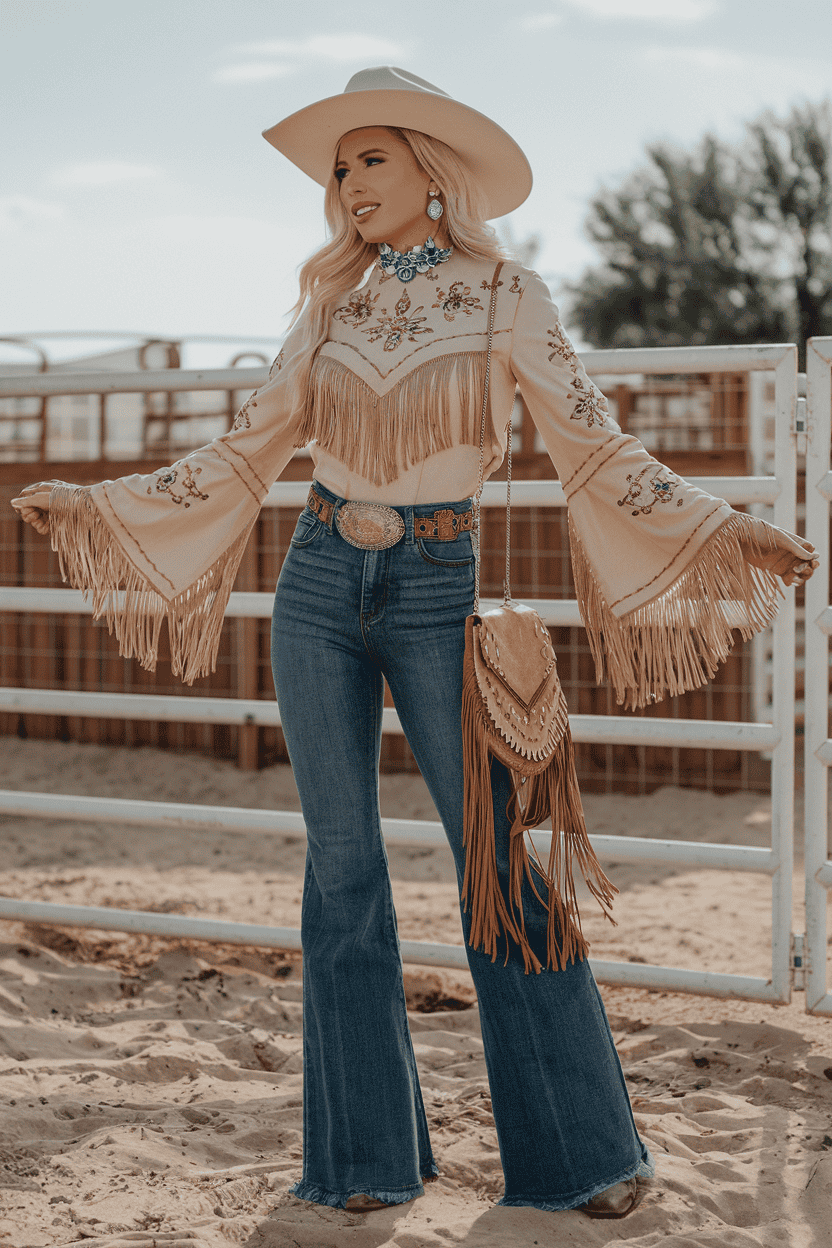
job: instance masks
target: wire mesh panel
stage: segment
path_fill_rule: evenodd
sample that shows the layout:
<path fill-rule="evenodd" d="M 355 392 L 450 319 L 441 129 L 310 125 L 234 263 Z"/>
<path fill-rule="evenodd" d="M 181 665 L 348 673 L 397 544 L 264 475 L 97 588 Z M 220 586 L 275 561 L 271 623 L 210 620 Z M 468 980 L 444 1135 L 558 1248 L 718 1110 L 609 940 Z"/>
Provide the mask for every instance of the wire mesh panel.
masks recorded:
<path fill-rule="evenodd" d="M 627 376 L 594 374 L 609 396 L 613 417 L 681 475 L 745 473 L 748 461 L 749 379 L 754 373 L 705 373 L 656 376 L 646 372 Z M 115 643 L 103 627 L 81 617 L 6 617 L 0 625 L 0 661 L 13 682 L 31 687 L 133 692 L 183 692 L 172 675 L 164 642 L 156 674 L 143 673 L 135 663 L 119 659 Z M 638 746 L 578 744 L 577 763 L 580 781 L 588 791 L 647 793 L 667 783 L 716 790 L 769 788 L 768 762 L 746 751 L 686 750 Z M 5 715 L 0 717 L 0 730 L 114 744 L 149 744 L 238 758 L 247 767 L 287 760 L 280 728 L 135 723 Z M 518 597 L 574 599 L 565 509 L 539 506 L 513 508 L 512 545 L 513 591 Z M 770 645 L 755 668 L 751 648 L 738 641 L 734 653 L 706 688 L 640 713 L 682 718 L 749 719 L 770 702 Z M 272 698 L 268 620 L 225 621 L 216 674 L 193 685 L 193 694 Z M 596 685 L 594 667 L 583 628 L 553 629 L 562 682 L 572 713 L 613 714 L 617 711 L 610 687 Z M 236 588 L 273 592 L 299 508 L 264 508 L 237 579 Z M 1 578 L 5 585 L 60 585 L 55 555 L 4 506 L 0 527 Z M 177 413 L 177 437 L 186 431 L 185 411 L 213 410 L 215 395 L 200 390 L 107 395 L 109 411 L 117 404 L 144 402 L 147 417 Z M 515 478 L 552 478 L 555 470 L 520 399 L 515 412 Z M 504 528 L 499 508 L 483 511 L 483 588 L 488 596 L 502 593 Z M 5 467 L 7 498 L 32 477 L 63 475 L 81 484 L 114 474 L 114 464 L 27 465 L 25 471 Z M 415 760 L 402 736 L 384 736 L 381 764 L 384 770 L 417 771 Z M 152 470 L 164 461 L 118 462 L 117 472 Z M 299 458 L 290 463 L 291 476 L 311 475 L 309 461 Z M 195 439 L 202 427 L 189 426 Z"/>
<path fill-rule="evenodd" d="M 268 636 L 260 621 L 226 619 L 222 630 L 216 672 L 186 687 L 172 674 L 166 632 L 162 629 L 158 666 L 153 674 L 119 655 L 116 639 L 108 634 L 106 623 L 78 614 L 17 613 L 0 611 L 0 680 L 5 687 L 76 690 L 111 693 L 154 693 L 198 697 L 275 697 L 268 669 Z M 239 758 L 243 728 L 231 725 L 64 716 L 0 713 L 0 730 L 3 734 L 128 746 L 142 745 L 191 751 L 223 758 Z M 22 523 L 8 503 L 25 481 L 0 483 L 0 584 L 7 586 L 61 587 L 58 559 L 44 539 Z M 105 476 L 104 465 L 73 465 L 73 479 L 82 484 Z M 286 523 L 290 535 L 299 509 L 291 508 Z"/>
<path fill-rule="evenodd" d="M 187 687 L 172 675 L 164 630 L 156 673 L 145 672 L 134 661 L 121 658 L 105 624 L 83 615 L 17 614 L 3 611 L 0 616 L 0 678 L 5 686 L 104 692 L 186 694 L 273 699 L 269 620 L 225 620 L 215 674 Z M 575 746 L 579 777 L 587 791 L 648 793 L 667 783 L 713 790 L 768 789 L 768 764 L 749 752 L 585 744 Z M 0 731 L 7 734 L 121 745 L 150 745 L 230 758 L 240 756 L 242 730 L 232 725 L 207 725 L 0 713 Z M 565 509 L 561 508 L 512 508 L 513 593 L 520 598 L 574 599 Z M 709 686 L 636 714 L 702 719 L 746 720 L 751 717 L 750 645 L 740 643 Z M 17 519 L 11 508 L 3 507 L 0 519 L 0 584 L 57 588 L 61 583 L 56 556 L 44 540 Z M 587 637 L 582 627 L 552 629 L 563 687 L 571 713 L 612 715 L 618 712 L 609 684 L 598 687 Z M 272 593 L 300 510 L 297 506 L 264 508 L 235 588 Z M 504 558 L 504 523 L 499 508 L 483 508 L 483 594 L 494 597 L 501 595 Z M 249 767 L 288 760 L 280 728 L 254 727 L 255 753 Z M 384 736 L 381 766 L 388 771 L 417 771 L 415 761 L 403 737 Z M 13 496 L 20 486 L 5 484 L 0 498 Z"/>

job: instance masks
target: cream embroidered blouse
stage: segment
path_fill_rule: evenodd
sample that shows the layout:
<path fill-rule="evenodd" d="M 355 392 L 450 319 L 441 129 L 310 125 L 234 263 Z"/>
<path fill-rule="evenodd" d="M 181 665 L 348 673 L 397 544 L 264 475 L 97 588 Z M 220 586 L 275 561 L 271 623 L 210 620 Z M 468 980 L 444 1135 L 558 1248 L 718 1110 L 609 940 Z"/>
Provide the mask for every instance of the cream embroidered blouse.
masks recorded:
<path fill-rule="evenodd" d="M 361 289 L 345 294 L 334 310 L 329 335 L 313 365 L 309 393 L 298 403 L 285 367 L 298 347 L 299 326 L 289 335 L 265 385 L 241 408 L 231 432 L 166 469 L 89 487 L 56 486 L 50 505 L 51 534 L 67 580 L 93 592 L 96 613 L 106 613 L 124 652 L 153 669 L 162 619 L 168 619 L 174 668 L 189 683 L 214 668 L 222 617 L 241 556 L 265 495 L 298 446 L 310 445 L 315 478 L 343 498 L 401 504 L 458 501 L 475 493 L 490 293 L 495 264 L 454 253 L 450 260 L 405 285 L 376 268 Z M 685 482 L 651 457 L 636 438 L 620 432 L 566 337 L 547 288 L 538 275 L 508 261 L 499 278 L 490 380 L 492 426 L 487 435 L 485 477 L 501 464 L 517 384 L 560 476 L 568 502 L 573 567 L 582 614 L 594 650 L 599 678 L 610 676 L 620 700 L 634 706 L 704 684 L 727 653 L 739 613 L 746 636 L 773 617 L 778 591 L 774 576 L 744 563 L 739 543 L 746 520 L 726 503 Z"/>

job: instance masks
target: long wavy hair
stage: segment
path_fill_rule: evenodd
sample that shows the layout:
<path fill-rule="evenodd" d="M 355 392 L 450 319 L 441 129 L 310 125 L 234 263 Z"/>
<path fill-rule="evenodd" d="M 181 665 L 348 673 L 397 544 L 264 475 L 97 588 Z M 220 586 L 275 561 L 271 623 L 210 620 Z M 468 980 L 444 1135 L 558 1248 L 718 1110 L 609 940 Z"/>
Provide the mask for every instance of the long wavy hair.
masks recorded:
<path fill-rule="evenodd" d="M 299 350 L 287 361 L 286 372 L 292 374 L 298 406 L 305 404 L 309 378 L 315 354 L 327 337 L 331 313 L 338 297 L 357 287 L 378 255 L 377 244 L 364 242 L 340 196 L 340 184 L 334 173 L 337 151 L 325 193 L 325 215 L 330 233 L 330 239 L 304 263 L 299 274 L 300 295 L 293 309 L 292 327 L 303 314 L 304 324 Z M 467 168 L 451 147 L 440 140 L 415 130 L 392 127 L 383 128 L 410 147 L 418 163 L 437 185 L 443 198 L 445 229 L 452 246 L 463 254 L 496 262 L 506 256 L 493 228 L 486 221 L 488 207 L 485 195 Z"/>

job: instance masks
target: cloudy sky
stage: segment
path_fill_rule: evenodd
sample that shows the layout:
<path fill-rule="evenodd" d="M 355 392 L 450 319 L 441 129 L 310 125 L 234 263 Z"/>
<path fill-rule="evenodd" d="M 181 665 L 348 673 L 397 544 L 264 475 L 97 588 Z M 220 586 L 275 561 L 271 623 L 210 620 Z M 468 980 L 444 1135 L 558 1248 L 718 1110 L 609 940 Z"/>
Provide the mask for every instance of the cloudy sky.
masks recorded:
<path fill-rule="evenodd" d="M 125 330 L 168 335 L 225 334 L 278 338 L 295 295 L 296 266 L 323 238 L 322 191 L 261 139 L 260 130 L 307 103 L 342 90 L 351 73 L 367 65 L 394 64 L 411 70 L 499 121 L 527 150 L 536 178 L 528 203 L 507 219 L 516 237 L 538 232 L 545 242 L 537 264 L 555 290 L 594 258 L 581 230 L 588 199 L 602 184 L 613 184 L 641 161 L 646 143 L 659 139 L 691 145 L 708 129 L 728 139 L 740 136 L 743 119 L 832 93 L 832 4 L 823 0 L 575 0 L 360 0 L 0 0 L 0 334 L 53 330 Z"/>

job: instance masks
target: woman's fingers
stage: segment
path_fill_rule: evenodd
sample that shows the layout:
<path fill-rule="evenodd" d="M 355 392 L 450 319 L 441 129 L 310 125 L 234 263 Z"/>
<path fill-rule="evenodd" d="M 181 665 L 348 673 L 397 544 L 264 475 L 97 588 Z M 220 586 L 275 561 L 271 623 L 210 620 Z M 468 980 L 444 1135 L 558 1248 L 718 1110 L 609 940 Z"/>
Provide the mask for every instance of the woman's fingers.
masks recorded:
<path fill-rule="evenodd" d="M 11 504 L 18 512 L 22 519 L 42 535 L 48 534 L 50 530 L 49 521 L 49 511 L 51 491 L 60 482 L 53 480 L 34 483 L 25 487 L 19 496 L 11 500 Z"/>
<path fill-rule="evenodd" d="M 59 481 L 54 479 L 53 480 L 43 481 L 33 483 L 26 486 L 22 489 L 20 497 L 25 498 L 35 495 L 41 495 L 48 496 L 56 485 L 63 484 Z"/>
<path fill-rule="evenodd" d="M 38 508 L 28 507 L 19 509 L 19 513 L 24 521 L 32 526 L 36 531 L 42 535 L 48 534 L 50 530 L 48 512 Z"/>
<path fill-rule="evenodd" d="M 802 561 L 795 561 L 793 557 L 790 562 L 785 559 L 781 560 L 779 565 L 771 568 L 776 574 L 781 576 L 786 585 L 803 584 L 812 576 L 819 564 L 817 559 Z"/>
<path fill-rule="evenodd" d="M 762 552 L 777 549 L 790 551 L 804 560 L 815 555 L 815 549 L 809 541 L 789 531 L 757 518 L 747 517 L 751 531 L 751 537 L 759 546 Z"/>
<path fill-rule="evenodd" d="M 807 560 L 798 558 L 790 551 L 777 551 L 759 561 L 756 565 L 763 567 L 781 577 L 788 586 L 794 583 L 803 583 L 811 577 L 818 565 L 818 559 Z"/>
<path fill-rule="evenodd" d="M 749 518 L 749 536 L 741 542 L 746 559 L 753 565 L 767 570 L 781 577 L 785 585 L 802 584 L 810 578 L 819 563 L 815 549 L 809 541 L 795 534 L 756 518 Z"/>
<path fill-rule="evenodd" d="M 30 524 L 39 534 L 44 535 L 48 534 L 50 530 L 49 517 L 49 506 L 50 490 L 42 490 L 41 491 L 23 495 L 12 500 L 11 503 L 25 523 Z"/>
<path fill-rule="evenodd" d="M 816 552 L 811 543 L 804 539 L 785 530 L 777 530 L 778 547 L 787 549 L 801 560 L 805 560 L 814 556 Z"/>
<path fill-rule="evenodd" d="M 21 495 L 11 500 L 11 505 L 22 514 L 24 510 L 38 509 L 44 511 L 48 510 L 51 490 L 42 488 L 35 490 L 29 487 L 33 491 L 29 493 L 24 491 Z"/>

